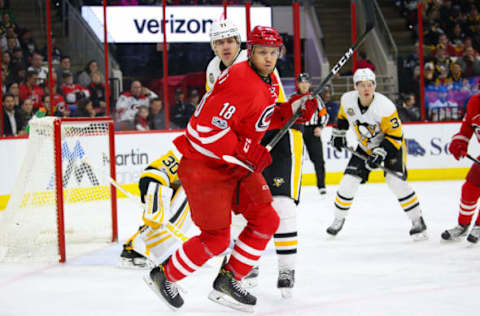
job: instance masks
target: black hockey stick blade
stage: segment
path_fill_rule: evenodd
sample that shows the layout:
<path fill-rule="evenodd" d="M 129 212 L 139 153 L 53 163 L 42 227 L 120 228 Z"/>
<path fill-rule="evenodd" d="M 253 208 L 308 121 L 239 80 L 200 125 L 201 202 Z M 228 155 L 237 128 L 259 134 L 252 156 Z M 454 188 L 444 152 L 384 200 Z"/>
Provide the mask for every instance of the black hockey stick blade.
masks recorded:
<path fill-rule="evenodd" d="M 325 86 L 339 71 L 351 57 L 356 49 L 357 49 L 375 25 L 375 18 L 373 5 L 372 1 L 368 0 L 362 0 L 365 9 L 366 19 L 366 27 L 364 32 L 357 40 L 352 47 L 347 50 L 347 51 L 340 59 L 331 70 L 328 75 L 324 78 L 316 89 L 311 93 L 314 97 L 318 95 Z M 266 146 L 267 150 L 270 151 L 280 140 L 287 132 L 288 130 L 295 122 L 301 115 L 301 109 L 299 108 L 290 119 L 279 131 L 271 140 Z"/>
<path fill-rule="evenodd" d="M 403 180 L 407 180 L 405 178 L 405 174 L 401 174 L 387 168 L 384 168 L 386 167 L 380 165 L 380 166 L 377 167 L 382 170 L 386 173 L 396 177 L 399 179 Z M 365 156 L 361 154 L 356 152 L 353 148 L 346 146 L 347 150 L 351 152 L 354 156 L 356 156 L 361 159 L 365 161 L 369 160 L 368 159 L 368 156 Z"/>

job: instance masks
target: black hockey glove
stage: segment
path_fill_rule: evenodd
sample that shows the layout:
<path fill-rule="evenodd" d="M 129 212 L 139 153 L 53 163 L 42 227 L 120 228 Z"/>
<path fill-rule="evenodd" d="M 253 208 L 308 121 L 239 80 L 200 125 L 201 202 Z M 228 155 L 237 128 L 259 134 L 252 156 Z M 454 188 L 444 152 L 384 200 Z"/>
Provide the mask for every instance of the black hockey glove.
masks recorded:
<path fill-rule="evenodd" d="M 340 151 L 347 146 L 346 137 L 346 130 L 342 130 L 334 128 L 333 130 L 332 128 L 332 135 L 331 140 L 330 142 L 337 151 Z"/>
<path fill-rule="evenodd" d="M 368 170 L 372 170 L 378 168 L 385 159 L 386 158 L 387 152 L 381 147 L 377 147 L 375 148 L 374 148 L 366 161 L 366 167 Z"/>

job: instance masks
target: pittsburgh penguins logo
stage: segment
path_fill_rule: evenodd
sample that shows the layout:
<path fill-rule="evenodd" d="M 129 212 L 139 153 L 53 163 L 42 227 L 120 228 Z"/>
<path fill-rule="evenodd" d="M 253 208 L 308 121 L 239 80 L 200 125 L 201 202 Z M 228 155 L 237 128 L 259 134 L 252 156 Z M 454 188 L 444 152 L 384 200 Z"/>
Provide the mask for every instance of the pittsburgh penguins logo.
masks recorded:
<path fill-rule="evenodd" d="M 272 116 L 274 111 L 275 105 L 273 104 L 266 108 L 258 120 L 255 127 L 256 127 L 256 131 L 263 131 L 267 130 L 270 124 Z"/>
<path fill-rule="evenodd" d="M 364 140 L 367 144 L 373 138 L 377 135 L 378 135 L 379 131 L 377 131 L 377 125 L 369 125 L 368 123 L 364 123 L 357 120 L 354 125 L 357 132 L 361 137 L 361 141 L 364 142 Z"/>
<path fill-rule="evenodd" d="M 273 177 L 273 184 L 275 187 L 279 187 L 286 182 L 285 181 L 283 178 L 279 177 L 275 177 L 274 179 Z"/>

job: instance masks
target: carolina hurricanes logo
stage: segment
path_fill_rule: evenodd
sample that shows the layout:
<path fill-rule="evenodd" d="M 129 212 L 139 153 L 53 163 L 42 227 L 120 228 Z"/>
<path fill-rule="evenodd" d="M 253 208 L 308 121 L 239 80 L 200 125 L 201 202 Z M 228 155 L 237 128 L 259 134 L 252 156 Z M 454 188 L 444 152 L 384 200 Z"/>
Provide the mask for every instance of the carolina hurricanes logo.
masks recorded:
<path fill-rule="evenodd" d="M 274 111 L 275 105 L 273 104 L 266 108 L 260 117 L 256 124 L 256 131 L 263 131 L 267 130 L 270 124 L 272 116 Z"/>
<path fill-rule="evenodd" d="M 478 140 L 480 140 L 480 126 L 476 124 L 472 124 L 472 126 L 474 130 L 474 132 Z"/>

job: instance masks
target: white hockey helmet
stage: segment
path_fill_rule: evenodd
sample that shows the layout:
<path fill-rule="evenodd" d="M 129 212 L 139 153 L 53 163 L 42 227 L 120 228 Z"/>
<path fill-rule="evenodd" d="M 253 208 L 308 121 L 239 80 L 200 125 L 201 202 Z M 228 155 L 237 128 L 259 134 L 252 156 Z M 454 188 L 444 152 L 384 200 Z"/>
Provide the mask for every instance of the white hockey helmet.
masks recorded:
<path fill-rule="evenodd" d="M 210 37 L 210 42 L 212 50 L 215 50 L 214 45 L 216 40 L 234 37 L 239 45 L 241 44 L 241 40 L 240 33 L 238 27 L 231 21 L 227 19 L 224 20 L 212 22 L 209 35 Z"/>
<path fill-rule="evenodd" d="M 361 69 L 357 69 L 354 74 L 353 77 L 354 86 L 356 87 L 358 82 L 365 81 L 372 81 L 375 86 L 376 84 L 376 77 L 373 71 L 369 68 L 359 68 Z"/>

